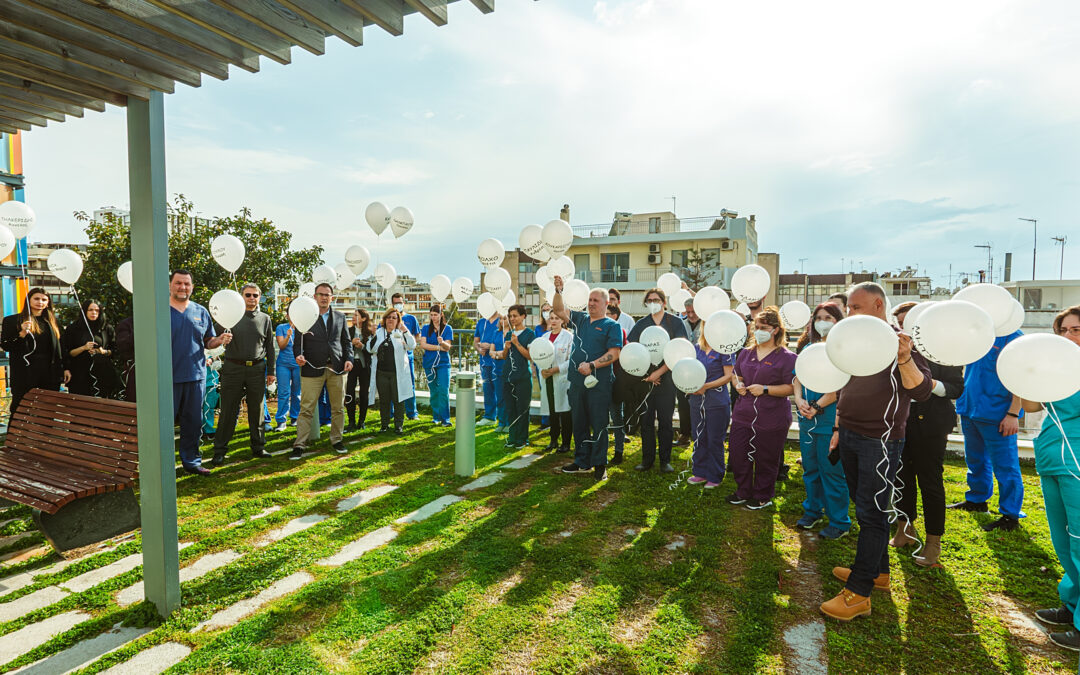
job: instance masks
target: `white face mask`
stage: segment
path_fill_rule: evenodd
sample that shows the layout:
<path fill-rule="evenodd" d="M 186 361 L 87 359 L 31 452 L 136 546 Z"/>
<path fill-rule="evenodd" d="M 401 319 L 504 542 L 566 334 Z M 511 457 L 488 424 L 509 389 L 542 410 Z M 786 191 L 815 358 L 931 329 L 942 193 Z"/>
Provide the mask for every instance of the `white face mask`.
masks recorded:
<path fill-rule="evenodd" d="M 758 344 L 762 344 L 767 342 L 771 340 L 773 336 L 773 332 L 766 330 L 761 330 L 759 329 L 754 331 L 755 340 Z"/>
<path fill-rule="evenodd" d="M 835 324 L 834 322 L 827 321 L 819 320 L 814 322 L 814 326 L 815 330 L 822 336 L 826 336 Z"/>
<path fill-rule="evenodd" d="M 663 307 L 662 303 L 656 302 L 650 302 L 646 304 L 646 308 L 650 314 L 655 314 L 661 311 Z"/>
<path fill-rule="evenodd" d="M 543 310 L 542 313 L 542 317 L 545 321 L 549 319 L 550 317 L 550 312 L 547 310 Z"/>
<path fill-rule="evenodd" d="M 404 305 L 401 303 L 397 303 L 393 305 L 393 308 L 399 312 L 402 312 L 404 309 Z"/>

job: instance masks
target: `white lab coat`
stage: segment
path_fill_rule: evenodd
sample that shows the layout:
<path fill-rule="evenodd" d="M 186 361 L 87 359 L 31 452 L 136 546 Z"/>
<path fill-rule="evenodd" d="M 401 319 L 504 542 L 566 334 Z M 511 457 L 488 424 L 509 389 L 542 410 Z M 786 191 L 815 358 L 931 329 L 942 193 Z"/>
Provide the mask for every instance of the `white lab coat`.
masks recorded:
<path fill-rule="evenodd" d="M 553 344 L 554 350 L 554 359 L 552 367 L 557 367 L 560 371 L 551 377 L 554 388 L 554 400 L 556 412 L 566 412 L 570 410 L 568 395 L 569 383 L 567 375 L 569 364 L 569 360 L 573 345 L 573 333 L 565 328 L 560 331 Z M 540 403 L 541 415 L 550 415 L 546 388 L 547 384 L 546 380 L 540 377 Z M 537 340 L 549 340 L 549 334 L 545 333 Z"/>
<path fill-rule="evenodd" d="M 408 355 L 416 348 L 416 340 L 408 330 L 401 330 L 402 338 L 392 338 L 397 366 L 396 372 L 397 378 L 398 401 L 404 401 L 415 396 Z M 371 361 L 371 373 L 369 389 L 369 405 L 374 405 L 377 392 L 376 375 L 378 364 L 378 349 L 388 337 L 386 330 L 380 325 L 373 336 L 369 339 L 367 347 L 372 356 Z"/>

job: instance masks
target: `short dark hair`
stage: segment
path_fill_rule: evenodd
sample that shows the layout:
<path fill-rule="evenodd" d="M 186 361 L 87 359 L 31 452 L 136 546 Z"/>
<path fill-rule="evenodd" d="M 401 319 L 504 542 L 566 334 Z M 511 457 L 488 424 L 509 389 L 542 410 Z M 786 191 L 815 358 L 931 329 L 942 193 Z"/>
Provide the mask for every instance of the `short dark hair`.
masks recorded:
<path fill-rule="evenodd" d="M 647 300 L 650 295 L 656 293 L 660 298 L 662 303 L 666 304 L 667 301 L 667 297 L 665 293 L 662 289 L 657 287 L 646 290 L 643 296 L 643 300 Z"/>
<path fill-rule="evenodd" d="M 621 311 L 618 306 L 610 303 L 607 307 L 607 312 L 614 314 L 617 317 L 621 316 Z"/>
<path fill-rule="evenodd" d="M 176 275 L 184 275 L 189 277 L 193 281 L 193 274 L 188 270 L 184 268 L 177 268 L 170 273 L 169 279 L 170 283 Z"/>
<path fill-rule="evenodd" d="M 1069 315 L 1075 315 L 1080 319 L 1080 305 L 1076 305 L 1065 309 L 1055 316 L 1052 326 L 1054 334 L 1060 335 L 1063 322 Z"/>
<path fill-rule="evenodd" d="M 524 317 L 528 315 L 526 307 L 522 304 L 515 304 L 508 307 L 508 312 L 513 311 Z"/>
<path fill-rule="evenodd" d="M 609 288 L 608 290 L 608 294 L 610 295 L 614 295 L 616 299 L 620 301 L 621 303 L 621 295 L 618 289 L 614 288 Z"/>
<path fill-rule="evenodd" d="M 848 294 L 841 292 L 830 295 L 827 299 L 830 300 L 840 300 L 844 307 L 848 306 L 847 305 L 848 299 Z"/>
<path fill-rule="evenodd" d="M 334 290 L 332 286 L 328 283 L 323 282 L 316 285 L 315 290 L 316 291 L 320 288 L 325 286 L 330 292 L 331 296 L 332 295 Z"/>
<path fill-rule="evenodd" d="M 400 292 L 396 292 L 391 295 L 391 301 L 392 303 L 395 299 L 399 298 L 403 300 L 403 296 Z"/>

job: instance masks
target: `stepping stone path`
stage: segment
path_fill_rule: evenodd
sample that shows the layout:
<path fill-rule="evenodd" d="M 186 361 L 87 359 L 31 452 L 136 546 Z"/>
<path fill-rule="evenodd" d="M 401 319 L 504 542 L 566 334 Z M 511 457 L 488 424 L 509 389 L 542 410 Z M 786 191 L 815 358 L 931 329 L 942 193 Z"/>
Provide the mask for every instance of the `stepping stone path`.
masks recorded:
<path fill-rule="evenodd" d="M 253 597 L 242 600 L 216 613 L 205 621 L 196 626 L 191 632 L 199 632 L 205 630 L 214 630 L 233 625 L 252 614 L 265 605 L 300 589 L 312 582 L 315 578 L 308 572 L 298 572 L 277 581 L 269 587 Z"/>
<path fill-rule="evenodd" d="M 259 548 L 268 546 L 289 536 L 307 529 L 327 519 L 327 516 L 314 514 L 302 516 L 289 521 L 281 527 L 267 533 L 254 542 L 254 545 Z"/>
<path fill-rule="evenodd" d="M 459 488 L 460 491 L 471 491 L 491 486 L 492 485 L 502 479 L 506 474 L 496 471 L 482 476 L 467 484 Z"/>
<path fill-rule="evenodd" d="M 380 485 L 360 491 L 360 492 L 339 502 L 336 507 L 337 512 L 344 512 L 368 503 L 379 497 L 383 496 L 392 492 L 398 488 L 394 485 Z"/>
<path fill-rule="evenodd" d="M 89 614 L 79 611 L 73 611 L 53 616 L 8 634 L 0 637 L 0 665 L 5 664 L 21 656 L 79 624 L 91 618 Z"/>
<path fill-rule="evenodd" d="M 686 545 L 685 539 L 681 536 L 676 536 L 671 543 L 667 544 L 665 547 L 667 550 L 674 551 L 680 548 L 684 548 Z"/>
<path fill-rule="evenodd" d="M 398 536 L 397 530 L 390 526 L 384 526 L 343 547 L 339 553 L 316 562 L 316 565 L 330 567 L 338 567 L 359 558 L 368 552 L 388 543 Z"/>
<path fill-rule="evenodd" d="M 81 592 L 142 565 L 143 555 L 141 551 L 125 557 L 103 567 L 92 570 L 68 580 L 57 584 L 60 588 L 75 593 Z M 192 545 L 195 542 L 180 542 L 178 550 L 182 550 Z"/>
<path fill-rule="evenodd" d="M 462 497 L 454 495 L 445 495 L 423 506 L 419 509 L 397 519 L 395 523 L 402 524 L 420 522 L 440 512 L 452 504 L 463 500 Z"/>
<path fill-rule="evenodd" d="M 0 604 L 0 623 L 5 623 L 21 617 L 29 613 L 48 606 L 68 597 L 70 593 L 56 586 L 48 586 L 18 598 L 12 601 Z"/>
<path fill-rule="evenodd" d="M 185 645 L 177 643 L 165 643 L 151 648 L 139 653 L 131 659 L 110 668 L 102 673 L 102 675 L 158 675 L 187 657 L 191 653 L 191 648 Z"/>
<path fill-rule="evenodd" d="M 62 560 L 48 567 L 28 571 L 0 579 L 0 597 L 25 587 L 33 583 L 36 577 L 58 573 L 74 563 L 92 559 L 91 557 L 81 558 L 75 558 Z M 110 552 L 115 549 L 111 547 L 93 555 Z"/>
<path fill-rule="evenodd" d="M 268 516 L 282 509 L 281 505 L 276 505 L 269 507 L 258 513 L 243 519 L 231 523 L 226 527 L 232 527 L 241 525 L 248 522 Z"/>
<path fill-rule="evenodd" d="M 333 485 L 316 491 L 309 492 L 314 495 L 326 494 L 355 483 L 361 482 L 361 478 Z"/>
<path fill-rule="evenodd" d="M 230 548 L 218 553 L 209 554 L 201 558 L 191 565 L 180 569 L 179 576 L 181 583 L 194 580 L 235 561 L 243 556 Z M 144 582 L 140 581 L 120 591 L 117 595 L 117 604 L 123 607 L 142 601 L 144 597 Z"/>
<path fill-rule="evenodd" d="M 150 628 L 123 627 L 117 623 L 112 629 L 93 638 L 80 642 L 66 650 L 45 658 L 13 672 L 23 675 L 57 675 L 69 673 L 84 667 L 101 657 L 120 648 L 151 631 Z"/>
<path fill-rule="evenodd" d="M 518 469 L 525 468 L 542 458 L 542 455 L 536 454 L 527 454 L 516 459 L 501 466 L 500 468 L 509 469 Z"/>
<path fill-rule="evenodd" d="M 826 643 L 826 629 L 822 619 L 815 619 L 808 622 L 789 627 L 784 633 L 784 641 L 791 648 L 794 662 L 790 671 L 798 675 L 828 675 L 827 660 L 823 651 Z"/>

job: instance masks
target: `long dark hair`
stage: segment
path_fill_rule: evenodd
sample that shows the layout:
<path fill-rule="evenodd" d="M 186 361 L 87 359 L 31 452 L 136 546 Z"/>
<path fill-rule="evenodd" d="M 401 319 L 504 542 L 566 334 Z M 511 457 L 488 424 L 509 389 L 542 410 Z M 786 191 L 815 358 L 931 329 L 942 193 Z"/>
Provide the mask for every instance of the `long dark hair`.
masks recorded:
<path fill-rule="evenodd" d="M 834 318 L 838 322 L 843 319 L 843 314 L 840 308 L 833 302 L 827 301 L 818 305 L 813 311 L 808 328 L 798 340 L 795 352 L 800 353 L 807 345 L 821 341 L 824 337 L 819 333 L 814 325 L 816 317 L 819 311 L 824 311 Z"/>
<path fill-rule="evenodd" d="M 356 316 L 360 318 L 358 322 L 354 317 L 354 329 L 359 330 L 359 337 L 365 340 L 375 333 L 375 329 L 371 317 L 365 310 L 357 308 L 355 311 Z"/>
<path fill-rule="evenodd" d="M 445 316 L 442 305 L 438 303 L 433 303 L 429 310 L 429 323 L 430 331 L 437 339 L 441 338 L 442 331 L 447 325 Z M 440 324 L 437 330 L 436 329 L 433 321 L 430 320 L 430 313 L 434 312 L 437 312 L 440 319 Z"/>
<path fill-rule="evenodd" d="M 95 329 L 105 324 L 106 322 L 102 303 L 94 299 L 90 299 L 83 302 L 81 306 L 83 317 L 86 317 L 86 321 Z M 97 320 L 89 320 L 87 313 L 88 310 L 91 305 L 97 305 L 99 314 Z"/>
<path fill-rule="evenodd" d="M 56 338 L 59 339 L 60 334 L 60 330 L 53 310 L 51 298 L 42 287 L 36 287 L 29 290 L 26 296 L 23 308 L 21 313 L 25 320 L 30 319 L 30 332 L 39 335 L 41 331 L 37 321 L 32 319 L 31 309 L 29 304 L 31 297 L 37 294 L 44 295 L 48 301 L 48 303 L 42 312 L 42 316 L 49 324 Z"/>

